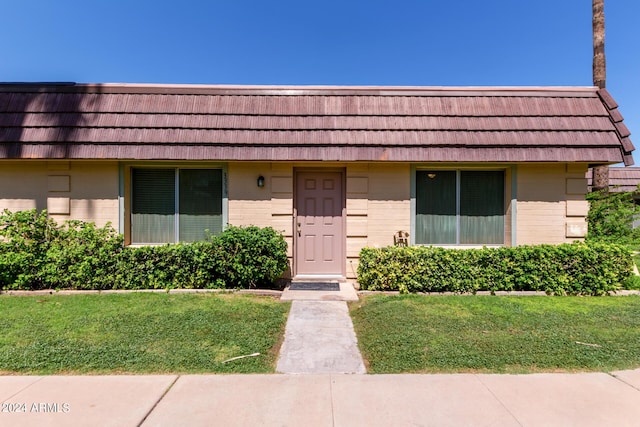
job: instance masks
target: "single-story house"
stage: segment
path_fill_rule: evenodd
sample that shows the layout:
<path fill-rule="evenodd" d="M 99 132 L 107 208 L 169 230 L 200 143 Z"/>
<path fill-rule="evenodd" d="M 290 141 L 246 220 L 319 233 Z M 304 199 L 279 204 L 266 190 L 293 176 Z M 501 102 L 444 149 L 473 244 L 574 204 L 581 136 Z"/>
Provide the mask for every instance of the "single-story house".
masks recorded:
<path fill-rule="evenodd" d="M 288 243 L 293 277 L 355 278 L 360 248 L 392 245 L 399 231 L 409 232 L 408 244 L 459 247 L 559 243 L 582 239 L 586 232 L 586 172 L 589 166 L 632 162 L 633 145 L 615 101 L 606 90 L 592 87 L 304 87 L 32 83 L 0 85 L 0 210 L 46 209 L 55 220 L 80 219 L 102 225 L 109 222 L 124 235 L 127 246 L 198 240 L 229 225 L 271 226 L 282 231 Z"/>

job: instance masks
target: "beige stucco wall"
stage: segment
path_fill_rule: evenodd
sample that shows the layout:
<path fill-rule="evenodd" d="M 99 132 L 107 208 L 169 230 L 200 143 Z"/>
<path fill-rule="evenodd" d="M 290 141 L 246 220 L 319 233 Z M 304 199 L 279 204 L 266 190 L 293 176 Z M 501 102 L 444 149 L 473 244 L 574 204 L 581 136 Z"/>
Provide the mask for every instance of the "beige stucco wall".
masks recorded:
<path fill-rule="evenodd" d="M 384 164 L 370 163 L 368 164 L 352 164 L 347 167 L 346 197 L 347 209 L 347 278 L 355 278 L 357 270 L 360 250 L 364 247 L 382 247 L 394 244 L 394 234 L 399 231 L 409 231 L 411 226 L 410 195 L 410 164 Z"/>
<path fill-rule="evenodd" d="M 228 221 L 229 225 L 243 226 L 254 225 L 262 227 L 271 226 L 285 235 L 290 247 L 293 234 L 293 164 L 253 163 L 229 163 L 227 167 L 228 179 Z M 261 175 L 265 178 L 265 185 L 261 188 L 257 186 L 257 180 Z"/>
<path fill-rule="evenodd" d="M 47 202 L 47 162 L 32 162 L 0 161 L 0 210 L 8 209 L 13 212 L 24 210 L 35 209 L 41 210 L 46 208 Z"/>
<path fill-rule="evenodd" d="M 239 226 L 254 225 L 262 227 L 272 226 L 271 211 L 272 205 L 271 201 L 270 174 L 271 165 L 267 163 L 230 163 L 227 168 L 228 178 L 228 223 Z M 262 175 L 265 179 L 265 186 L 261 188 L 257 186 L 257 178 Z"/>
<path fill-rule="evenodd" d="M 110 221 L 117 230 L 118 224 L 118 162 L 44 161 L 1 161 L 0 166 L 0 210 L 7 209 L 14 211 L 33 209 L 48 209 L 50 216 L 59 222 L 69 219 L 76 219 L 95 222 L 100 227 Z"/>
<path fill-rule="evenodd" d="M 586 222 L 586 216 L 588 212 L 588 202 L 584 199 L 587 191 L 587 183 L 584 177 L 587 170 L 587 164 L 524 164 L 517 166 L 517 226 L 516 239 L 518 245 L 547 243 L 556 244 L 581 240 L 585 237 L 587 229 Z"/>

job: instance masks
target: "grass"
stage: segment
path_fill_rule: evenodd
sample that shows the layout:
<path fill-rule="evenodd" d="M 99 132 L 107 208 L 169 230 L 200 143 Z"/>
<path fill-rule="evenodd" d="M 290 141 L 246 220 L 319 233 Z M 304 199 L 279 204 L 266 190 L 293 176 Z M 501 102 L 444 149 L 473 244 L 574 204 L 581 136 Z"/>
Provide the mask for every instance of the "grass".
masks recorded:
<path fill-rule="evenodd" d="M 270 298 L 246 295 L 209 294 L 132 293 L 128 294 L 58 295 L 28 297 L 0 296 L 0 323 L 5 327 L 0 339 L 0 374 L 6 374 L 203 373 L 264 373 L 273 372 L 286 321 L 289 305 Z M 640 297 L 572 297 L 396 296 L 370 295 L 351 305 L 351 313 L 361 349 L 370 373 L 483 372 L 513 373 L 571 371 L 607 371 L 640 367 Z M 261 354 L 224 363 L 228 359 L 257 352 Z"/>
<path fill-rule="evenodd" d="M 361 350 L 370 373 L 482 372 L 509 373 L 595 371 L 607 371 L 640 367 L 640 297 L 508 297 L 476 296 L 391 296 L 371 295 L 349 306 Z"/>
<path fill-rule="evenodd" d="M 289 306 L 273 299 L 246 295 L 212 294 L 195 294 L 133 293 L 128 294 L 60 295 L 30 297 L 0 296 L 0 323 L 4 326 L 0 341 L 0 373 L 41 374 L 161 373 L 242 373 L 273 372 L 278 349 L 283 333 Z M 225 363 L 228 358 L 260 352 L 259 357 L 248 357 Z"/>

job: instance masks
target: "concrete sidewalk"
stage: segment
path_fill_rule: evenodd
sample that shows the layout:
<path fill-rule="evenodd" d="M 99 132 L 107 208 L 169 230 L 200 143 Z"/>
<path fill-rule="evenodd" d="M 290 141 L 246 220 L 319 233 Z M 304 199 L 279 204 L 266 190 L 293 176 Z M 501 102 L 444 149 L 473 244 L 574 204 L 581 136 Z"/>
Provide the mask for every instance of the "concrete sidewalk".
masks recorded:
<path fill-rule="evenodd" d="M 408 425 L 453 426 L 640 426 L 640 369 L 610 373 L 505 375 L 467 374 L 435 375 L 198 375 L 173 376 L 0 376 L 0 426 L 183 426 L 404 426 Z"/>

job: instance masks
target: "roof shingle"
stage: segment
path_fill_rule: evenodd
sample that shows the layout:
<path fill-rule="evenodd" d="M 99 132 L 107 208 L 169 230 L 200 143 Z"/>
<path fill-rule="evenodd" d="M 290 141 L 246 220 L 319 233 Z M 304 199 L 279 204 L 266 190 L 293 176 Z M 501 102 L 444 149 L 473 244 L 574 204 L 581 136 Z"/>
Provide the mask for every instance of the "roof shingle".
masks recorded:
<path fill-rule="evenodd" d="M 275 87 L 40 84 L 0 84 L 0 158 L 44 158 L 216 160 L 350 160 L 508 162 L 531 161 L 579 161 L 593 163 L 630 162 L 633 145 L 615 102 L 608 92 L 593 87 L 577 88 L 438 88 L 402 87 Z"/>

